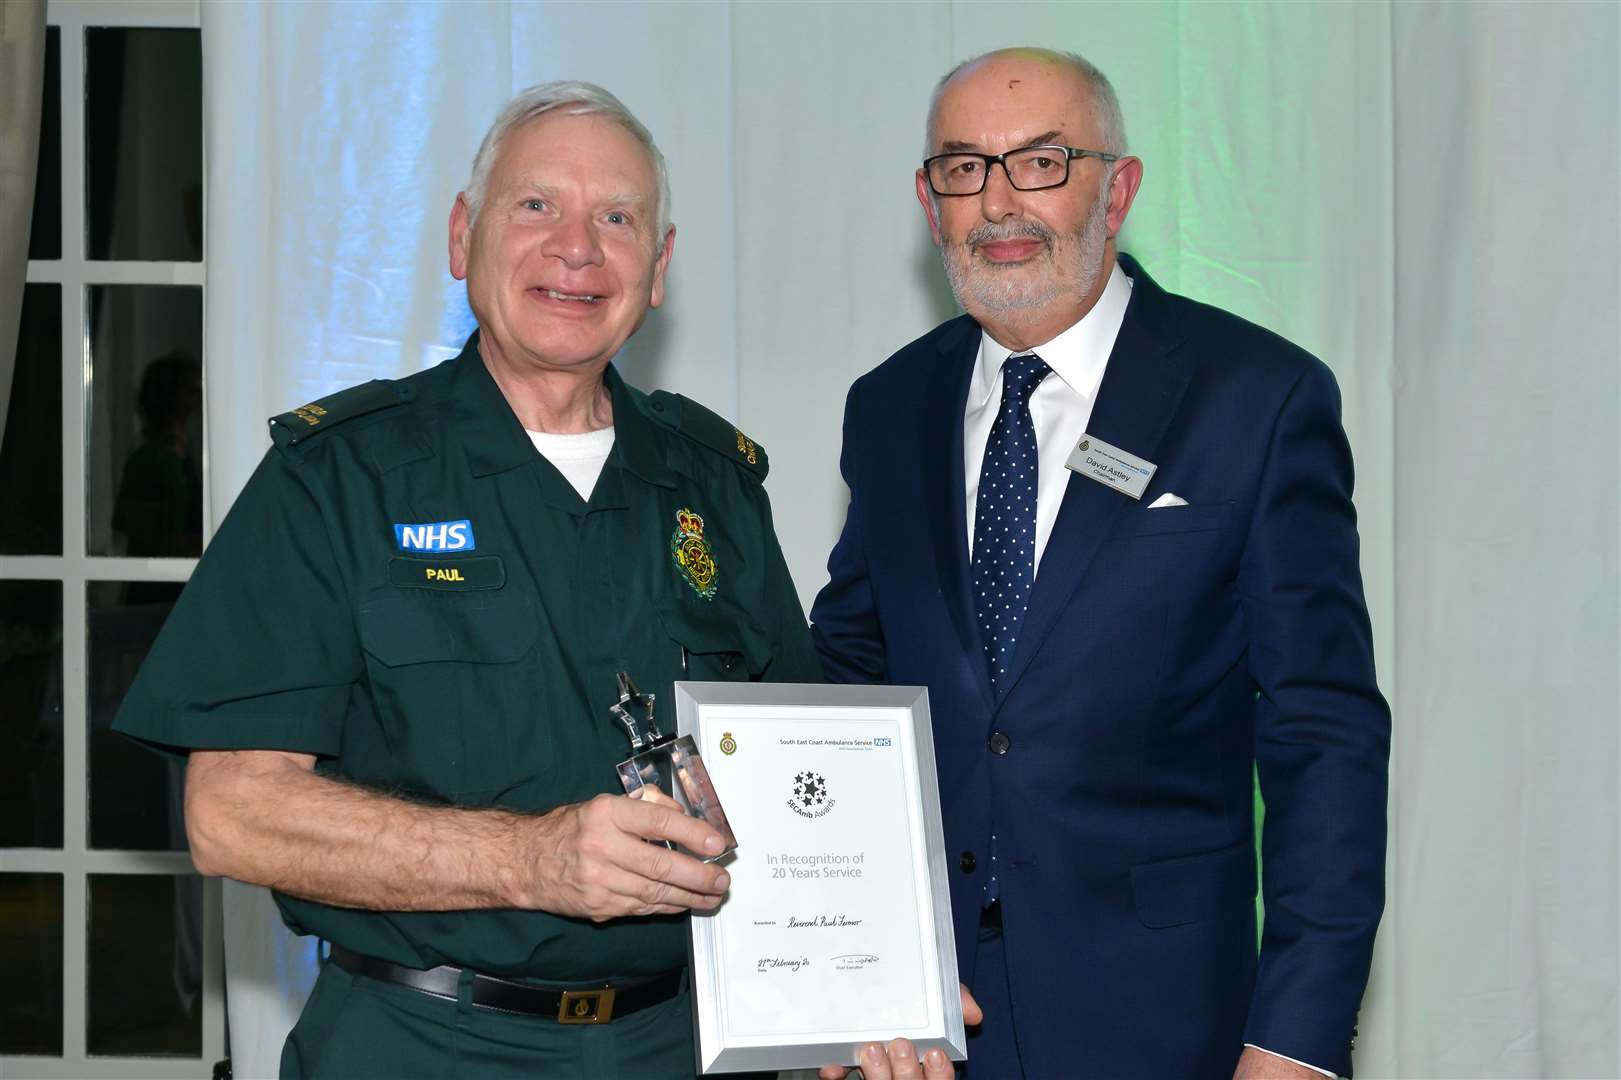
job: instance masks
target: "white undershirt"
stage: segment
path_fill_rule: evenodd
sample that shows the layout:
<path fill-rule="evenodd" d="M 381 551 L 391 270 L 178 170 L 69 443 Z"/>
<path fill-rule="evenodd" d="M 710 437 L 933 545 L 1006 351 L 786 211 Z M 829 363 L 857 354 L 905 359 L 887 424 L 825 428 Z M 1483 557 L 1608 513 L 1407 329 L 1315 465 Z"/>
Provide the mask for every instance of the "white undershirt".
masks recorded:
<path fill-rule="evenodd" d="M 599 430 L 578 434 L 556 434 L 525 430 L 536 448 L 569 482 L 584 500 L 589 501 L 591 493 L 614 444 L 615 432 L 613 426 Z"/>
<path fill-rule="evenodd" d="M 1132 282 L 1116 263 L 1099 299 L 1085 316 L 1050 341 L 1028 350 L 1040 356 L 1054 372 L 1042 380 L 1031 396 L 1030 407 L 1038 448 L 1037 529 L 1034 550 L 1035 567 L 1039 566 L 1071 473 L 1064 464 L 1086 430 L 1095 398 L 1130 299 Z M 1013 352 L 984 331 L 969 386 L 964 418 L 964 467 L 969 554 L 972 558 L 977 493 L 985 447 L 1001 403 L 1004 362 Z"/>

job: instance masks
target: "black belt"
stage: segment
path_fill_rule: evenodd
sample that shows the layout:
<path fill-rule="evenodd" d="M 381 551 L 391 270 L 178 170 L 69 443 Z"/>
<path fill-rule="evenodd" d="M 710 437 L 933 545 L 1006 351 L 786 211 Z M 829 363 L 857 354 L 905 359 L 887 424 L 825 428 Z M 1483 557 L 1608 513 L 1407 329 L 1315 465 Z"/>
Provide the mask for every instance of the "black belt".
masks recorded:
<path fill-rule="evenodd" d="M 600 1024 L 672 999 L 681 989 L 684 971 L 679 969 L 661 975 L 573 989 L 550 989 L 476 973 L 472 975 L 470 998 L 473 1005 L 500 1011 L 551 1018 L 566 1024 Z M 348 973 L 389 982 L 453 1002 L 458 999 L 458 986 L 463 969 L 447 965 L 425 970 L 415 969 L 349 951 L 333 943 L 330 950 L 331 960 Z"/>

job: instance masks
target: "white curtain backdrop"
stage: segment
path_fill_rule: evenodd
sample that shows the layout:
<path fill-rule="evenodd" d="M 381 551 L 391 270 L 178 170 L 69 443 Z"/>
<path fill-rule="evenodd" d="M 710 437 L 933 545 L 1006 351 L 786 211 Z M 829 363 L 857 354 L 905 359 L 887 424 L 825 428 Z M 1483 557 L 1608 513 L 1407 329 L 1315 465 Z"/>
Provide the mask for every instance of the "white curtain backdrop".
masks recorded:
<path fill-rule="evenodd" d="M 208 161 L 206 335 L 210 515 L 217 522 L 267 446 L 264 418 L 356 381 L 407 374 L 455 352 L 472 322 L 445 265 L 445 218 L 487 121 L 511 92 L 540 80 L 583 77 L 610 87 L 653 129 L 670 163 L 678 237 L 668 297 L 621 362 L 631 382 L 686 392 L 727 415 L 770 450 L 777 527 L 805 603 L 820 585 L 846 497 L 836 469 L 843 396 L 851 380 L 954 311 L 911 188 L 931 84 L 958 59 L 999 45 L 1034 43 L 1083 52 L 1115 80 L 1147 176 L 1123 242 L 1165 286 L 1240 312 L 1317 352 L 1339 376 L 1357 466 L 1363 561 L 1383 686 L 1395 709 L 1388 903 L 1355 1055 L 1360 1077 L 1618 1076 L 1621 609 L 1621 321 L 1621 7 L 1610 3 L 571 4 L 241 3 L 203 4 Z M 231 1032 L 237 1076 L 270 1076 L 313 969 L 311 948 L 282 932 L 264 892 L 230 890 L 226 923 Z"/>

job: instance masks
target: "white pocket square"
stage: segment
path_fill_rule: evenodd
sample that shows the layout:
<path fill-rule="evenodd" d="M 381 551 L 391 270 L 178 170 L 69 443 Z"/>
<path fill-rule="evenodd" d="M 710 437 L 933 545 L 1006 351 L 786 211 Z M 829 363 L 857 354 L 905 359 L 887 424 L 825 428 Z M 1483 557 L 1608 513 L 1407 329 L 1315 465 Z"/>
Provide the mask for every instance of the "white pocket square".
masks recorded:
<path fill-rule="evenodd" d="M 1187 506 L 1189 502 L 1173 493 L 1167 492 L 1160 496 L 1149 505 L 1148 509 Z"/>

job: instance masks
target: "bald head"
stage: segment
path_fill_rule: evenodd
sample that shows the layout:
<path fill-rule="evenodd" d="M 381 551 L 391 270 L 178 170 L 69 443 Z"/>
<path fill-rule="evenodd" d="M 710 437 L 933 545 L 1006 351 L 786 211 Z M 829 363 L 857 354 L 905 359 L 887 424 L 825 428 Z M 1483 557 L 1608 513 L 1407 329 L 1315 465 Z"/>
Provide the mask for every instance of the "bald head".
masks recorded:
<path fill-rule="evenodd" d="M 1110 82 L 1099 69 L 1077 54 L 1032 47 L 1019 47 L 992 51 L 962 62 L 939 81 L 930 102 L 924 156 L 940 153 L 944 137 L 936 126 L 945 98 L 967 97 L 979 105 L 1017 110 L 1023 101 L 1034 97 L 1066 103 L 1074 114 L 1069 127 L 1084 126 L 1096 143 L 1085 147 L 1119 155 L 1126 154 L 1125 130 L 1118 99 Z M 1068 133 L 1072 139 L 1078 137 L 1079 131 Z"/>

